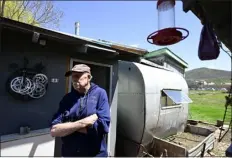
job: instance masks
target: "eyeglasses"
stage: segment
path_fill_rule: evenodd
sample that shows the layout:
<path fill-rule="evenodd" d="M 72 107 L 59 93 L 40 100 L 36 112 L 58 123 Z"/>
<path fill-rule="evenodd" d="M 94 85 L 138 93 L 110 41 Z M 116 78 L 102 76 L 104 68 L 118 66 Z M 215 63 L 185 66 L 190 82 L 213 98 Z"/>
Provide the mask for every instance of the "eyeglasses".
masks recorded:
<path fill-rule="evenodd" d="M 81 82 L 88 78 L 89 77 L 82 77 L 77 80 L 72 80 L 72 83 L 76 85 L 76 84 Z"/>

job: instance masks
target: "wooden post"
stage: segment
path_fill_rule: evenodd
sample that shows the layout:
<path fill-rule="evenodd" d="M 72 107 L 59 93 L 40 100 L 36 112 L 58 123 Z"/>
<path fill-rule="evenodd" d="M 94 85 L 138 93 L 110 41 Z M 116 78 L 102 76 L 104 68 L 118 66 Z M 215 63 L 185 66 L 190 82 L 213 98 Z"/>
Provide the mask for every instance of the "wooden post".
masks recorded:
<path fill-rule="evenodd" d="M 2 24 L 0 20 L 0 54 L 2 52 L 2 33 L 3 31 L 2 31 Z M 1 20 L 1 19 L 0 19 Z"/>

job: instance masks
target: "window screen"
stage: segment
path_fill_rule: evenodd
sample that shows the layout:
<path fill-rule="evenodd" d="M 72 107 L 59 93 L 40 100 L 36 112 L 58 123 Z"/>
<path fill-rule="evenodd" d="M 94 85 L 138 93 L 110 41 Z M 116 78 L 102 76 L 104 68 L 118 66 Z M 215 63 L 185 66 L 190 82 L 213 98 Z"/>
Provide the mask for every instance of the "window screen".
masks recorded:
<path fill-rule="evenodd" d="M 169 98 L 174 102 L 174 104 L 190 103 L 192 103 L 192 100 L 188 97 L 189 96 L 182 91 L 180 90 L 163 90 L 163 91 L 168 97 Z"/>

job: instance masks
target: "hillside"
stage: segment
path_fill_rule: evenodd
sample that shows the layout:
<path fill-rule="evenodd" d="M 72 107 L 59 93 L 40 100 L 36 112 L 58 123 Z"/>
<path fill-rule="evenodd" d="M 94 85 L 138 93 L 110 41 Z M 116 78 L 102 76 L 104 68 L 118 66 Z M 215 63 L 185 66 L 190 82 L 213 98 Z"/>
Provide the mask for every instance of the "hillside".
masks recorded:
<path fill-rule="evenodd" d="M 186 79 L 189 80 L 206 80 L 208 82 L 213 82 L 217 84 L 218 83 L 226 82 L 230 82 L 230 80 L 231 72 L 229 71 L 219 70 L 215 69 L 203 68 L 196 68 L 198 69 L 194 69 L 186 72 Z"/>

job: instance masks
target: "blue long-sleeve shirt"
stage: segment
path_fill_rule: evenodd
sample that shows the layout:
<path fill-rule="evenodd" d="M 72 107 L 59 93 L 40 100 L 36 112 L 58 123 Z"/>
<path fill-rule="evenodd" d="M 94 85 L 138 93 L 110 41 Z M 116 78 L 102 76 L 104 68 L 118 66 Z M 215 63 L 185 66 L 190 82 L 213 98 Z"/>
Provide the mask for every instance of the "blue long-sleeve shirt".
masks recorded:
<path fill-rule="evenodd" d="M 87 94 L 83 95 L 74 90 L 70 93 L 66 94 L 60 102 L 59 108 L 57 112 L 54 116 L 52 120 L 51 126 L 60 123 L 70 121 L 75 121 L 80 120 L 84 118 L 93 114 L 97 114 L 98 119 L 92 127 L 87 127 L 87 135 L 79 132 L 75 132 L 67 136 L 61 138 L 62 142 L 62 156 L 65 157 L 72 157 L 72 156 L 76 157 L 81 156 L 85 157 L 86 156 L 90 157 L 99 156 L 107 156 L 107 149 L 106 136 L 109 131 L 110 117 L 110 109 L 107 96 L 106 91 L 93 83 L 91 83 L 91 86 Z"/>

